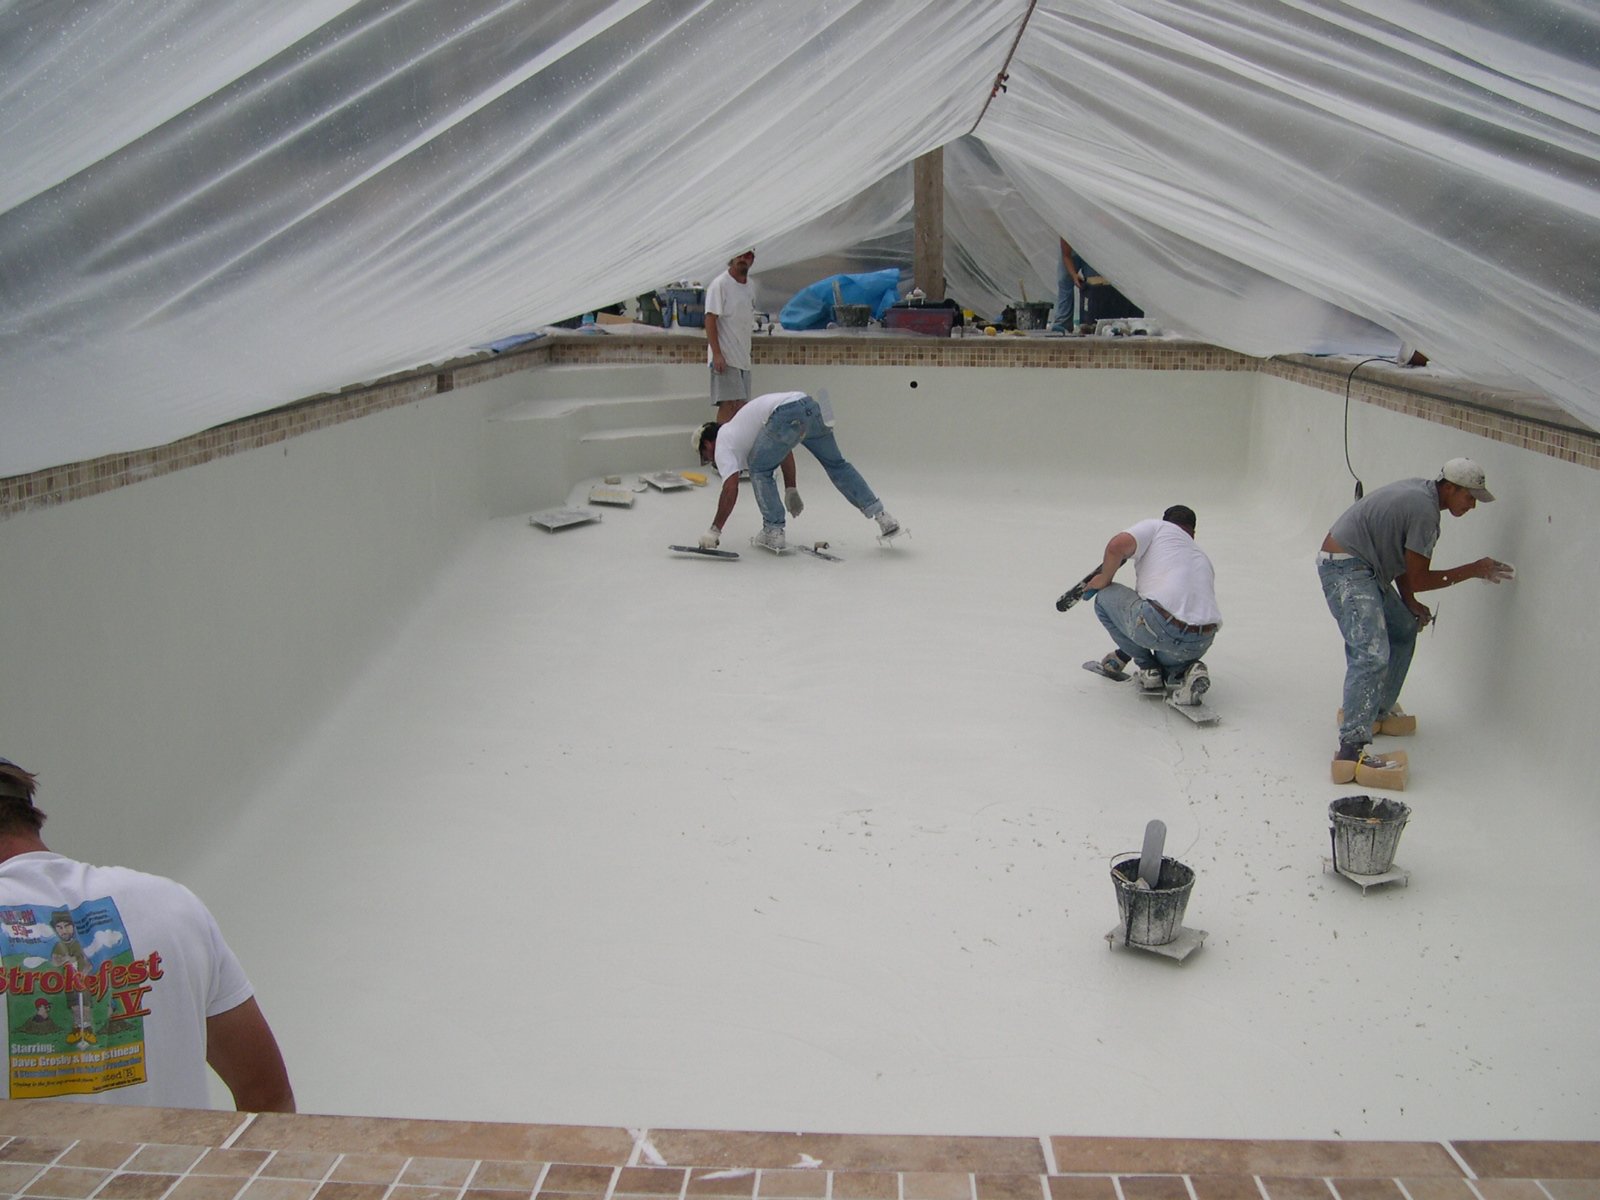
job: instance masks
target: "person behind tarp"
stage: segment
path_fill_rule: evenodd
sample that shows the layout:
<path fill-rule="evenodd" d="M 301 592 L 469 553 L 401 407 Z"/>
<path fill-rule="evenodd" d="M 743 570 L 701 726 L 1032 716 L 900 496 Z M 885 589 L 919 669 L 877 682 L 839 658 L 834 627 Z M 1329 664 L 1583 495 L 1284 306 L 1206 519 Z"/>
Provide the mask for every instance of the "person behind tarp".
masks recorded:
<path fill-rule="evenodd" d="M 1058 268 L 1057 312 L 1051 328 L 1065 331 L 1073 306 L 1069 283 L 1077 288 L 1082 298 L 1080 324 L 1089 325 L 1097 321 L 1121 318 L 1142 318 L 1145 314 L 1076 253 L 1063 237 L 1060 241 L 1060 264 Z"/>
<path fill-rule="evenodd" d="M 33 805 L 36 777 L 8 760 L 0 759 L 0 970 L 4 973 L 8 1037 L 7 1079 L 10 1099 L 59 1098 L 90 1102 L 190 1108 L 208 1108 L 207 1063 L 230 1089 L 238 1111 L 295 1112 L 294 1097 L 281 1053 L 242 969 L 204 905 L 186 888 L 170 880 L 125 868 L 91 866 L 49 851 L 39 835 L 46 816 Z"/>

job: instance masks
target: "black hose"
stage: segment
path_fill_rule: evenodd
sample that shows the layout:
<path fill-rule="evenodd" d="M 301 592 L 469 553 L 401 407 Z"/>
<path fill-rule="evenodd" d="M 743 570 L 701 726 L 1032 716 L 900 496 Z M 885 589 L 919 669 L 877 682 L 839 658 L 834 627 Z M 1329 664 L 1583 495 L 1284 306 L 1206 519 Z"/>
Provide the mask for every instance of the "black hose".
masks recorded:
<path fill-rule="evenodd" d="M 1349 417 L 1351 394 L 1351 386 L 1355 372 L 1363 365 L 1376 361 L 1387 361 L 1387 356 L 1374 356 L 1363 360 L 1354 366 L 1347 377 L 1347 382 L 1344 413 L 1344 454 L 1348 471 L 1355 481 L 1354 498 L 1359 501 L 1364 496 L 1364 486 L 1360 478 L 1355 473 L 1351 464 L 1349 449 Z"/>

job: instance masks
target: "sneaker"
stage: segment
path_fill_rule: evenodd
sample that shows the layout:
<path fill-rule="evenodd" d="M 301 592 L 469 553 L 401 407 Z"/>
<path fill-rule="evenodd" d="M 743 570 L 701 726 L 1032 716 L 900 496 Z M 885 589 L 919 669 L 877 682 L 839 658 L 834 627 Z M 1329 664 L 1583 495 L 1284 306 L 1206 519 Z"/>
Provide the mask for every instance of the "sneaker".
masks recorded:
<path fill-rule="evenodd" d="M 1174 704 L 1189 706 L 1200 704 L 1210 685 L 1208 669 L 1203 661 L 1195 660 L 1186 668 L 1172 687 L 1169 699 Z"/>
<path fill-rule="evenodd" d="M 1137 683 L 1142 692 L 1150 694 L 1160 695 L 1165 692 L 1165 681 L 1162 669 L 1158 668 L 1141 668 L 1137 675 Z"/>
<path fill-rule="evenodd" d="M 751 538 L 751 545 L 756 547 L 763 548 L 776 552 L 781 552 L 786 549 L 785 529 L 781 526 L 765 526 L 761 533 Z"/>
<path fill-rule="evenodd" d="M 901 532 L 901 524 L 886 511 L 880 511 L 875 518 L 880 530 L 880 537 L 891 538 Z"/>

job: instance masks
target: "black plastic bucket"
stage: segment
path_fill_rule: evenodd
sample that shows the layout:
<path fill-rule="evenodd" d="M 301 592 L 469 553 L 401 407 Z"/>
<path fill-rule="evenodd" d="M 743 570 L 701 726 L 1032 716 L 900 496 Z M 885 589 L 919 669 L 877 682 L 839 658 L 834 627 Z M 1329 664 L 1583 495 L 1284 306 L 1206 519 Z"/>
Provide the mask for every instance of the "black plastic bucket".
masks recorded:
<path fill-rule="evenodd" d="M 1187 904 L 1195 879 L 1194 869 L 1170 857 L 1163 857 L 1157 888 L 1147 890 L 1137 885 L 1140 857 L 1135 855 L 1113 863 L 1111 874 L 1128 942 L 1140 945 L 1164 945 L 1176 940 L 1181 931 Z"/>
<path fill-rule="evenodd" d="M 1337 868 L 1358 875 L 1379 875 L 1391 869 L 1400 839 L 1411 812 L 1410 807 L 1398 800 L 1357 795 L 1337 799 L 1329 804 L 1334 862 Z"/>

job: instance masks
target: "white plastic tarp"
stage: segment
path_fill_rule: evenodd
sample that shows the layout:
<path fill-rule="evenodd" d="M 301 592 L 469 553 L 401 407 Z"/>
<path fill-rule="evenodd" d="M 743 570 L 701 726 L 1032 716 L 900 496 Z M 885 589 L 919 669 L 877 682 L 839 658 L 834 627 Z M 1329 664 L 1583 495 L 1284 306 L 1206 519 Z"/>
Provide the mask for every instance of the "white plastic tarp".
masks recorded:
<path fill-rule="evenodd" d="M 0 0 L 0 476 L 155 443 L 321 391 L 422 363 L 701 271 L 747 245 L 773 246 L 972 126 L 1028 6 L 1024 0 L 416 0 L 351 4 L 302 0 L 89 0 L 71 5 Z M 948 152 L 951 287 L 984 287 L 1011 300 L 1012 276 L 1051 291 L 1053 234 L 1060 231 L 1137 303 L 1219 343 L 1252 353 L 1336 348 L 1391 331 L 1468 375 L 1526 379 L 1600 425 L 1600 20 L 1593 5 L 1221 0 L 1041 0 L 973 145 Z M 818 255 L 862 240 L 822 228 L 808 243 Z"/>

